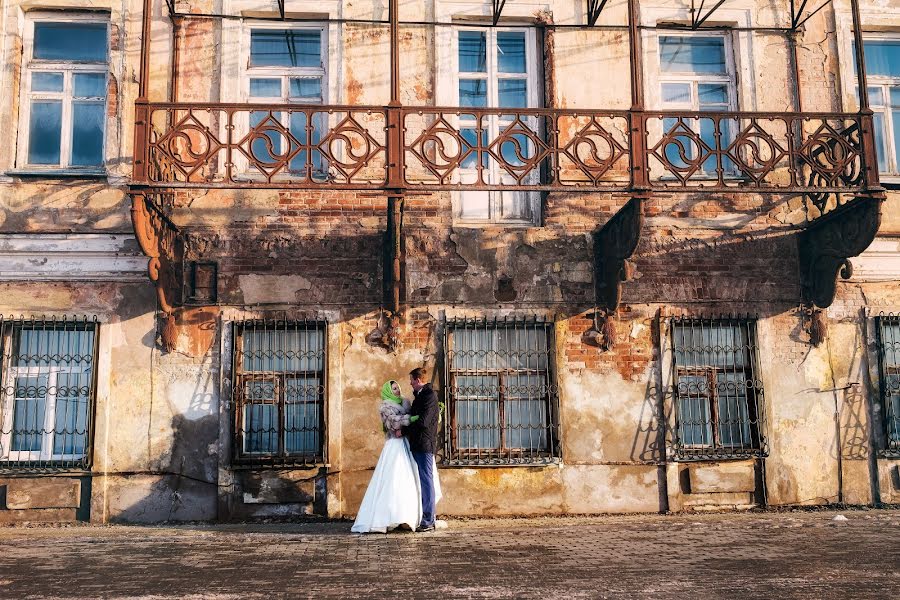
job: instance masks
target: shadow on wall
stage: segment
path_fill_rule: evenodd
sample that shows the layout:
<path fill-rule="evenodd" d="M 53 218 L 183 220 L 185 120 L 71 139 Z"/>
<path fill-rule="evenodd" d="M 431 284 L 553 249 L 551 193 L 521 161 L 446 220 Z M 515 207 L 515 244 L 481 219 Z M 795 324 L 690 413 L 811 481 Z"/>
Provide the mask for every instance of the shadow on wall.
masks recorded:
<path fill-rule="evenodd" d="M 107 492 L 110 512 L 109 517 L 110 522 L 126 522 L 143 523 L 169 521 L 214 520 L 217 513 L 217 459 L 215 454 L 210 454 L 209 449 L 218 445 L 219 416 L 215 414 L 193 420 L 177 414 L 171 421 L 172 445 L 168 457 L 159 467 L 147 471 L 122 474 L 121 478 L 113 474 Z"/>

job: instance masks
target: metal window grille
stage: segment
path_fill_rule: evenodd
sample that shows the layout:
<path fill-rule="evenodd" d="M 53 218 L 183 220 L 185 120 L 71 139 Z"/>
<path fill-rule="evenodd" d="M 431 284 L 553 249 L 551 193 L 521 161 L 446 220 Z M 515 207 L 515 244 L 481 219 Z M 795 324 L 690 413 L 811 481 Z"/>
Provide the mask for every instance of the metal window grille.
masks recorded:
<path fill-rule="evenodd" d="M 764 389 L 758 373 L 755 321 L 748 318 L 703 319 L 699 318 L 677 318 L 672 321 L 671 334 L 673 349 L 673 379 L 675 407 L 676 458 L 702 460 L 767 455 L 764 426 Z"/>
<path fill-rule="evenodd" d="M 322 464 L 325 459 L 325 410 L 326 324 L 318 321 L 255 320 L 237 323 L 233 325 L 234 355 L 233 397 L 234 401 L 234 456 L 236 464 L 251 466 L 312 466 Z"/>
<path fill-rule="evenodd" d="M 530 464 L 551 462 L 560 456 L 557 434 L 558 412 L 558 393 L 553 365 L 552 323 L 533 318 L 508 319 L 459 319 L 448 321 L 445 336 L 445 380 L 448 389 L 446 414 L 444 420 L 444 464 Z"/>
<path fill-rule="evenodd" d="M 96 317 L 79 316 L 73 317 L 34 318 L 9 320 L 0 316 L 0 335 L 2 339 L 2 363 L 0 369 L 0 472 L 33 472 L 67 470 L 85 470 L 90 469 L 96 380 L 96 362 L 98 338 Z"/>
<path fill-rule="evenodd" d="M 900 315 L 884 314 L 876 318 L 878 357 L 880 376 L 880 386 L 883 410 L 885 431 L 885 454 L 900 457 Z"/>

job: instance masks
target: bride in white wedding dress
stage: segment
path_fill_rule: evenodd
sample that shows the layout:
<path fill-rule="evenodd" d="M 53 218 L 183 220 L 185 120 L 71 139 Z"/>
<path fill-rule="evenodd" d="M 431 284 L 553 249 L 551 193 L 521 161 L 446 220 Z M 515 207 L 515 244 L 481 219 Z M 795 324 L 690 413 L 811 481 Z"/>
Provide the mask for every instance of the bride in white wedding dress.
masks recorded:
<path fill-rule="evenodd" d="M 352 529 L 353 533 L 384 533 L 401 525 L 406 525 L 414 531 L 422 519 L 422 505 L 418 469 L 410 450 L 408 441 L 401 433 L 402 428 L 417 418 L 409 415 L 410 402 L 402 399 L 399 383 L 391 381 L 382 386 L 381 395 L 382 400 L 379 410 L 385 434 L 385 443 Z"/>

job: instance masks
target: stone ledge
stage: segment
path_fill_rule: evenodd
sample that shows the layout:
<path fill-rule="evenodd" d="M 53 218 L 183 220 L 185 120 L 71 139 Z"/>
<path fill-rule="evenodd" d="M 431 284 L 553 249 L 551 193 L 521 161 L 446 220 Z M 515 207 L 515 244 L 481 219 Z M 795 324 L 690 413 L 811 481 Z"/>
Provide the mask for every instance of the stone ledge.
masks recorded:
<path fill-rule="evenodd" d="M 5 486 L 7 490 L 6 497 L 6 508 L 10 510 L 49 509 L 62 509 L 66 508 L 77 509 L 80 505 L 81 483 L 78 479 L 60 478 L 47 478 L 43 479 L 17 479 L 7 480 Z"/>
<path fill-rule="evenodd" d="M 754 492 L 756 485 L 754 463 L 744 461 L 733 463 L 720 463 L 691 465 L 687 467 L 689 475 L 690 489 L 690 494 L 719 493 Z"/>
<path fill-rule="evenodd" d="M 5 510 L 0 510 L 0 525 L 14 524 L 30 522 L 41 523 L 73 522 L 77 521 L 77 509 L 73 508 L 50 508 L 45 509 Z"/>

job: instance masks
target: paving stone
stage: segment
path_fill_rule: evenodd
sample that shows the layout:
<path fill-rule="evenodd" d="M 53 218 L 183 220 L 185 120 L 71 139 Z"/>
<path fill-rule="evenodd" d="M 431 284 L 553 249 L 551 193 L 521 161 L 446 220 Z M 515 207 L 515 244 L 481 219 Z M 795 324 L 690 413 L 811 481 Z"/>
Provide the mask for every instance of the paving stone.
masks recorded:
<path fill-rule="evenodd" d="M 630 516 L 449 521 L 449 528 L 425 534 L 351 535 L 349 522 L 158 527 L 92 526 L 0 528 L 0 598 L 266 598 L 522 598 L 681 599 L 685 598 L 896 599 L 900 593 L 900 511 L 846 511 Z M 837 513 L 849 520 L 835 523 Z"/>

